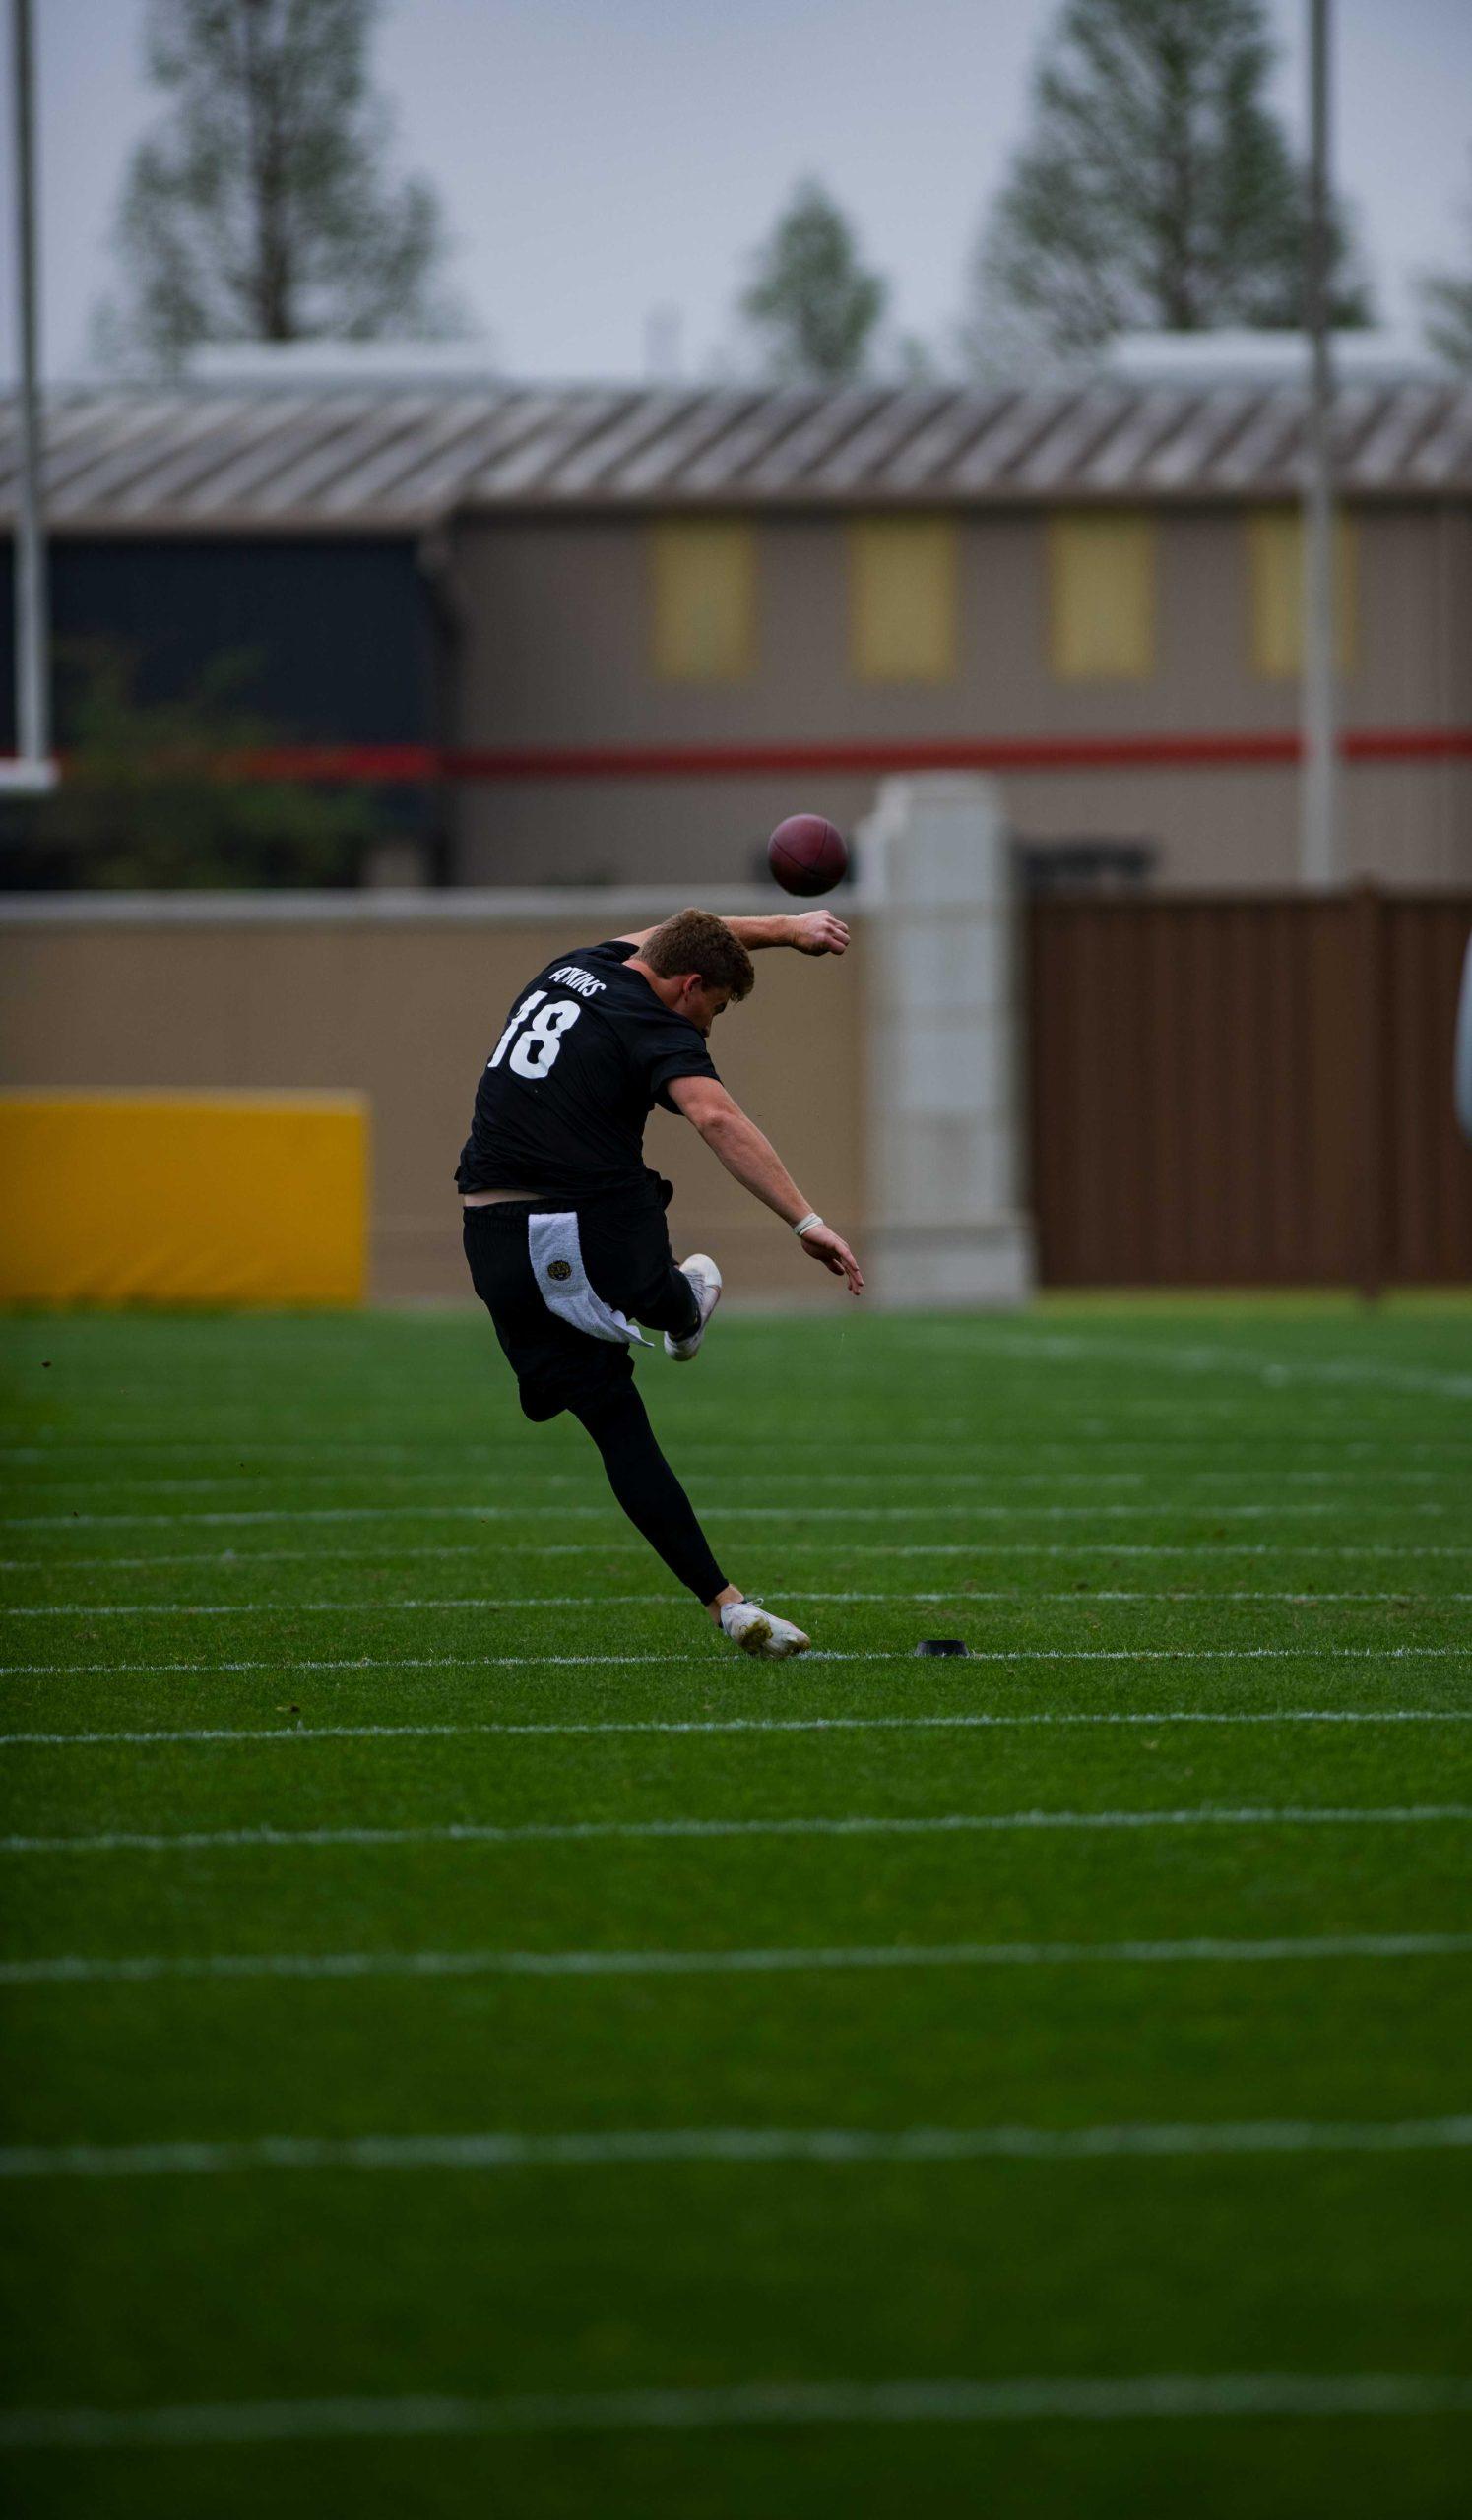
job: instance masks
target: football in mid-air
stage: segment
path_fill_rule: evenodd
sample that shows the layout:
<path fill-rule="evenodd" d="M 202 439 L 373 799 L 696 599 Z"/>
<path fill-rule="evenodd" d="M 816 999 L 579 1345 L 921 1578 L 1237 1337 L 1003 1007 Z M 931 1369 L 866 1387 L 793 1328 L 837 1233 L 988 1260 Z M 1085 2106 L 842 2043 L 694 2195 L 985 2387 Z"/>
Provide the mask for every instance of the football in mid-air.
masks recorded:
<path fill-rule="evenodd" d="M 807 897 L 825 894 L 843 878 L 848 868 L 848 849 L 842 835 L 830 821 L 816 813 L 800 813 L 783 820 L 772 833 L 768 846 L 768 863 L 775 880 L 790 894 Z"/>

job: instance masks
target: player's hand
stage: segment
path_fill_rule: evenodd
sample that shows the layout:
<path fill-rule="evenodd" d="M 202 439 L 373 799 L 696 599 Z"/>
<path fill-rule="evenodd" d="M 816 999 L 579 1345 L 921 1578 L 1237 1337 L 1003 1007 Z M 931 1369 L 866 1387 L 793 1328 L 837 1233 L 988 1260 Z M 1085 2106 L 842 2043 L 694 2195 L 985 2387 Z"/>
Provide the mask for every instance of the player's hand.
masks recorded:
<path fill-rule="evenodd" d="M 813 956 L 832 954 L 842 956 L 851 941 L 848 925 L 829 912 L 818 911 L 796 915 L 793 920 L 792 943 L 799 952 Z"/>
<path fill-rule="evenodd" d="M 842 1237 L 826 1225 L 817 1225 L 800 1237 L 802 1250 L 818 1261 L 831 1273 L 846 1279 L 850 1292 L 857 1296 L 863 1292 L 864 1283 L 860 1265 L 850 1247 Z"/>

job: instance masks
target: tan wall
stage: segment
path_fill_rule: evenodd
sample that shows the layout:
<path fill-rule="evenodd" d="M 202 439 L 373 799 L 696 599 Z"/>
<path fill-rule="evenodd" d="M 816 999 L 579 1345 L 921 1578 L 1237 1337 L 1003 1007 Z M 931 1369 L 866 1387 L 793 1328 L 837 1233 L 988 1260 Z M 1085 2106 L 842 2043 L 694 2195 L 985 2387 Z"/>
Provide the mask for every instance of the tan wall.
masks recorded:
<path fill-rule="evenodd" d="M 1236 769 L 1128 769 L 1101 775 L 1054 773 L 999 781 L 1012 829 L 1025 842 L 1101 837 L 1159 844 L 1156 880 L 1162 891 L 1291 890 L 1299 880 L 1300 782 L 1292 767 Z M 1472 878 L 1472 762 L 1365 762 L 1345 766 L 1339 788 L 1344 877 L 1349 882 L 1370 879 L 1404 889 L 1464 889 Z"/>
<path fill-rule="evenodd" d="M 846 551 L 841 518 L 769 515 L 758 524 L 759 631 L 757 667 L 746 681 L 718 687 L 659 682 L 651 670 L 646 524 L 630 518 L 530 518 L 463 523 L 456 531 L 454 572 L 463 625 L 455 741 L 468 747 L 826 743 L 1291 730 L 1297 722 L 1297 686 L 1252 671 L 1246 510 L 1158 510 L 1157 671 L 1140 682 L 1058 683 L 1049 666 L 1045 514 L 990 512 L 962 518 L 959 666 L 952 682 L 886 687 L 859 683 L 849 672 Z M 473 883 L 747 881 L 766 833 L 783 813 L 810 804 L 850 825 L 871 798 L 871 780 L 795 775 L 468 785 L 456 807 L 463 878 Z M 1349 726 L 1461 726 L 1472 721 L 1472 518 L 1461 508 L 1390 504 L 1359 511 L 1359 638 L 1342 704 Z M 1291 884 L 1297 856 L 1297 781 L 1290 771 L 1218 768 L 1007 775 L 1002 783 L 1009 819 L 1023 837 L 1139 837 L 1159 844 L 1162 885 Z M 1463 883 L 1472 877 L 1472 775 L 1466 764 L 1353 765 L 1345 771 L 1347 869 L 1403 885 Z"/>
<path fill-rule="evenodd" d="M 750 882 L 774 824 L 795 809 L 822 810 L 850 834 L 874 801 L 874 779 L 802 775 L 791 777 L 523 782 L 469 791 L 462 812 L 479 837 L 467 850 L 465 872 L 477 884 L 535 884 L 566 876 L 579 882 L 626 880 L 631 869 L 653 882 L 709 888 Z M 1155 768 L 1000 775 L 997 782 L 1009 826 L 1019 841 L 1140 840 L 1158 849 L 1154 879 L 1163 890 L 1290 889 L 1298 880 L 1300 788 L 1292 767 Z M 1412 889 L 1465 886 L 1472 878 L 1472 762 L 1425 761 L 1347 765 L 1340 785 L 1345 875 Z"/>
<path fill-rule="evenodd" d="M 453 1174 L 481 1067 L 521 987 L 552 955 L 608 934 L 607 917 L 578 905 L 562 919 L 490 921 L 479 916 L 400 922 L 365 917 L 8 923 L 0 913 L 0 1079 L 11 1085 L 97 1087 L 352 1087 L 370 1097 L 373 1118 L 371 1292 L 382 1299 L 467 1294 Z M 720 1020 L 713 1048 L 730 1089 L 776 1139 L 802 1188 L 841 1230 L 859 1234 L 864 1207 L 862 1129 L 863 938 L 843 964 L 766 953 L 752 999 Z M 830 1286 L 785 1231 L 729 1179 L 683 1122 L 656 1112 L 646 1153 L 677 1185 L 672 1224 L 676 1249 L 714 1248 L 736 1297 L 822 1297 Z"/>

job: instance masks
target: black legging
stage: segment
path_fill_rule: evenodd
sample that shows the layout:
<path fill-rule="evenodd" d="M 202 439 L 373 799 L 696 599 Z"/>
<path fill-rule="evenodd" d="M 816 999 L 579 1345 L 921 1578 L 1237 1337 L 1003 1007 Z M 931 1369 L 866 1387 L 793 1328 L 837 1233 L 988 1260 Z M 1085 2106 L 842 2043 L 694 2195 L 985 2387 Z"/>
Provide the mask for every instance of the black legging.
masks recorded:
<path fill-rule="evenodd" d="M 678 1580 L 707 1605 L 727 1586 L 684 1490 L 661 1451 L 637 1388 L 631 1380 L 604 1389 L 586 1401 L 568 1404 L 598 1445 L 611 1488 L 625 1513 Z"/>

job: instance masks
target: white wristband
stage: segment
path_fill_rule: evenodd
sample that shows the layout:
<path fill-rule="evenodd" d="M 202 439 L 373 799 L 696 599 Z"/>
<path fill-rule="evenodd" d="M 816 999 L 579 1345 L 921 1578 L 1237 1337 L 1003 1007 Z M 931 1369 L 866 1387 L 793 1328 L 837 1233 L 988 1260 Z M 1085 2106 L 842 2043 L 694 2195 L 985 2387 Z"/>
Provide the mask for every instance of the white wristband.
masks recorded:
<path fill-rule="evenodd" d="M 804 1234 L 823 1224 L 822 1218 L 815 1212 L 809 1212 L 794 1226 L 792 1230 L 800 1239 Z"/>

